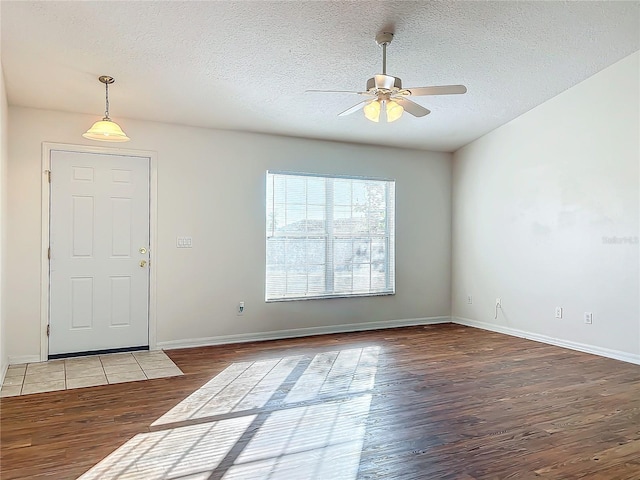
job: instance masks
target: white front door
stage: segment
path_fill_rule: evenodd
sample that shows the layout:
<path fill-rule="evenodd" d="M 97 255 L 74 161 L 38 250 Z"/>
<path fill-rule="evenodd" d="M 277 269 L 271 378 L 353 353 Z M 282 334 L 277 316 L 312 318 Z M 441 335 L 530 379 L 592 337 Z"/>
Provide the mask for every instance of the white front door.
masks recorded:
<path fill-rule="evenodd" d="M 51 154 L 50 269 L 49 355 L 142 346 L 149 345 L 148 321 L 149 289 L 149 186 L 150 158 L 62 151 L 53 150 Z"/>

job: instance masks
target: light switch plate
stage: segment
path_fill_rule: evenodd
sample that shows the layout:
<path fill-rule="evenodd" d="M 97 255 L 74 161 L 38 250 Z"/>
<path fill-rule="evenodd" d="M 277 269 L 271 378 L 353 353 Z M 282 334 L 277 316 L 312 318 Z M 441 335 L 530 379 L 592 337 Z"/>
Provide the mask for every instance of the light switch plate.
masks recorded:
<path fill-rule="evenodd" d="M 177 237 L 177 248 L 192 248 L 192 237 Z"/>

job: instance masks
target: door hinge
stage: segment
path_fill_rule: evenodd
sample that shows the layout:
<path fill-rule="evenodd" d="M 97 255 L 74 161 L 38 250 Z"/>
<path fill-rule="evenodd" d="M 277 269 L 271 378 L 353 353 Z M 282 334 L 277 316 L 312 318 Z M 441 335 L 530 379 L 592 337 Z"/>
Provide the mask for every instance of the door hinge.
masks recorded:
<path fill-rule="evenodd" d="M 50 335 L 50 325 L 47 325 L 46 335 L 49 337 Z"/>
<path fill-rule="evenodd" d="M 48 260 L 52 259 L 51 258 L 51 249 L 52 248 L 48 247 L 48 251 L 47 256 L 48 254 Z"/>
<path fill-rule="evenodd" d="M 45 172 L 47 176 L 48 182 L 49 183 L 51 183 L 51 172 L 50 170 L 46 170 Z"/>

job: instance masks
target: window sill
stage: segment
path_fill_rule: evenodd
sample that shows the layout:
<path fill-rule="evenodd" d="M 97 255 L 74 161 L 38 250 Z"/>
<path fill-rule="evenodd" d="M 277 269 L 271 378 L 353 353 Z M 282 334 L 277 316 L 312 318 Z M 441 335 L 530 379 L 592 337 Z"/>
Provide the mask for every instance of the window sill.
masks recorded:
<path fill-rule="evenodd" d="M 312 300 L 334 299 L 357 298 L 367 297 L 386 296 L 395 295 L 395 291 L 391 292 L 379 292 L 373 293 L 351 294 L 340 294 L 308 296 L 293 297 L 275 298 L 265 300 L 266 303 L 286 302 L 291 301 Z"/>

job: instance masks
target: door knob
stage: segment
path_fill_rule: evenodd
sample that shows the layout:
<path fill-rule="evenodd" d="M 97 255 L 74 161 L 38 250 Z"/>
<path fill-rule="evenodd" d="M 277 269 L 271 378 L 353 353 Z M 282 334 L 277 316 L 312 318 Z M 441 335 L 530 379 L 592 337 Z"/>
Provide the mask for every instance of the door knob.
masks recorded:
<path fill-rule="evenodd" d="M 146 260 L 141 260 L 139 263 L 140 267 L 143 268 L 145 267 L 147 263 Z"/>
<path fill-rule="evenodd" d="M 145 254 L 147 253 L 147 249 L 145 247 L 141 247 L 140 249 L 139 247 L 139 253 L 141 254 Z"/>

